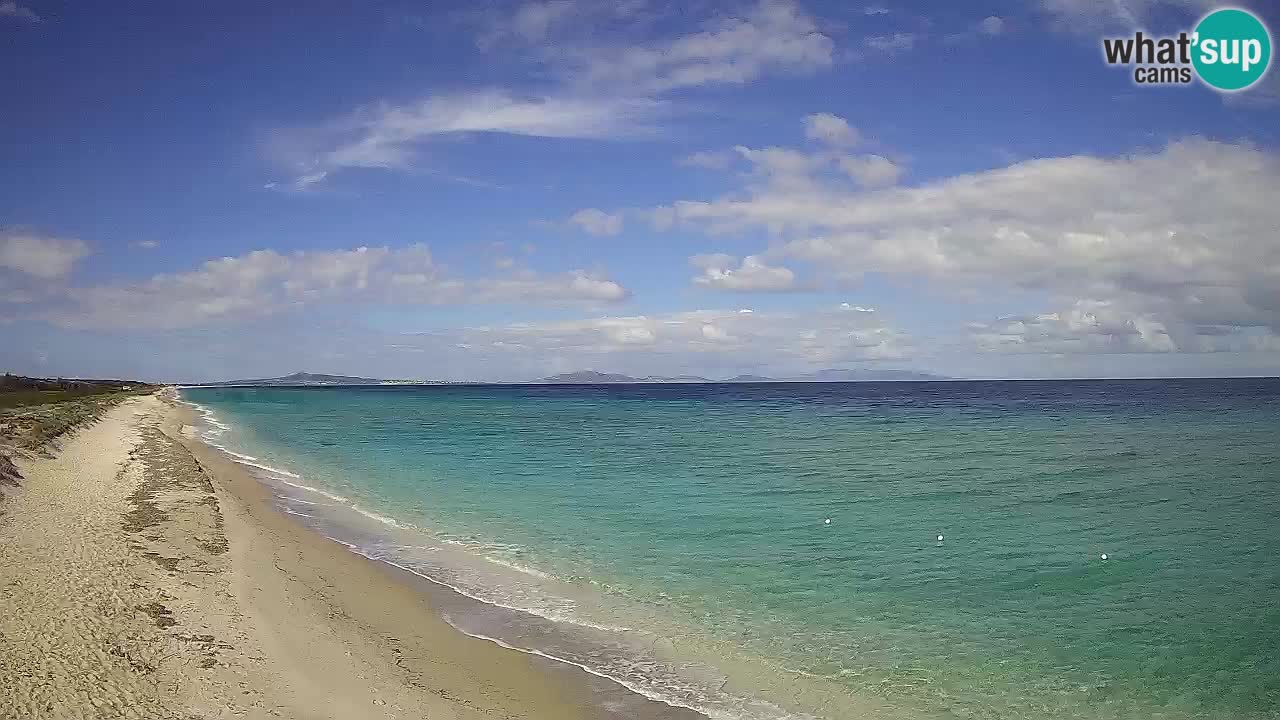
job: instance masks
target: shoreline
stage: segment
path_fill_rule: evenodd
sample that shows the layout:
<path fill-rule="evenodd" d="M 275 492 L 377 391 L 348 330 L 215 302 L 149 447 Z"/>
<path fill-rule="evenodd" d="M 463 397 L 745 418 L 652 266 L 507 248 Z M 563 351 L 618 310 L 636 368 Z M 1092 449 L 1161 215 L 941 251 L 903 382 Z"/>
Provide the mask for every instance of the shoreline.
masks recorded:
<path fill-rule="evenodd" d="M 436 626 L 431 632 L 458 636 L 458 644 L 474 646 L 465 651 L 483 656 L 481 666 L 494 662 L 489 656 L 503 657 L 508 664 L 528 663 L 536 675 L 546 675 L 535 680 L 563 687 L 582 713 L 580 717 L 604 720 L 639 718 L 658 720 L 706 720 L 706 715 L 647 697 L 585 667 L 540 653 L 511 646 L 497 639 L 467 633 L 453 626 L 440 609 L 482 603 L 442 583 L 385 560 L 371 558 L 306 526 L 277 506 L 272 490 L 249 472 L 226 451 L 213 446 L 199 438 L 179 432 L 181 442 L 213 476 L 220 488 L 240 503 L 240 509 L 251 517 L 252 522 L 287 536 L 290 543 L 331 557 L 335 570 L 353 571 L 352 564 L 372 572 L 360 573 L 362 581 L 377 577 L 385 584 L 380 590 L 400 595 L 395 602 L 420 600 L 431 618 L 415 618 L 415 622 L 426 622 Z M 194 424 L 198 413 L 184 401 L 175 401 L 177 427 Z M 387 612 L 392 625 L 386 629 L 404 634 L 406 630 L 395 612 Z M 504 668 L 495 672 L 499 677 L 509 677 L 512 670 Z M 531 713 L 517 717 L 541 717 Z"/>
<path fill-rule="evenodd" d="M 745 653 L 725 655 L 726 648 L 691 637 L 686 628 L 661 625 L 674 633 L 652 632 L 646 624 L 617 626 L 611 621 L 565 615 L 553 603 L 566 597 L 594 608 L 598 599 L 551 576 L 437 541 L 420 529 L 366 508 L 351 498 L 317 486 L 295 466 L 260 457 L 261 449 L 227 446 L 223 434 L 232 429 L 208 407 L 177 395 L 184 442 L 209 465 L 217 463 L 249 483 L 247 491 L 273 515 L 301 531 L 381 568 L 399 581 L 426 595 L 455 632 L 534 659 L 556 672 L 567 672 L 588 685 L 596 706 L 627 709 L 622 715 L 611 711 L 604 716 L 664 720 L 704 720 L 709 717 L 814 720 L 823 717 L 931 718 L 921 710 L 892 706 L 877 698 L 856 695 L 826 678 Z M 465 574 L 475 566 L 496 563 L 500 583 L 526 583 L 525 573 L 553 585 L 535 590 L 552 593 L 550 606 L 497 596 Z M 459 556 L 465 557 L 463 575 L 457 576 Z M 414 548 L 415 553 L 405 555 L 399 548 Z"/>
<path fill-rule="evenodd" d="M 125 401 L 68 437 L 53 457 L 20 460 L 24 486 L 9 497 L 0 525 L 0 599 L 7 611 L 0 614 L 0 716 L 42 718 L 99 716 L 149 718 L 295 717 L 618 719 L 696 720 L 705 716 L 649 699 L 581 669 L 468 635 L 450 625 L 446 614 L 453 591 L 359 554 L 303 526 L 275 507 L 270 489 L 213 447 L 183 433 L 195 412 L 170 397 L 150 396 Z"/>

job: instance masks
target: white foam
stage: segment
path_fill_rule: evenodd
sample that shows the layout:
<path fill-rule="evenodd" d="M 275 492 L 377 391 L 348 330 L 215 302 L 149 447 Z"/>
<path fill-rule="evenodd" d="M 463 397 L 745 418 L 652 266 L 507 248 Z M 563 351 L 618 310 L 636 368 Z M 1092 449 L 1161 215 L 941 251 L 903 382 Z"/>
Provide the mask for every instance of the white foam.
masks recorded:
<path fill-rule="evenodd" d="M 714 720 L 748 720 L 739 712 L 723 710 L 703 704 L 686 702 L 640 684 L 634 681 L 614 676 L 585 664 L 536 649 L 520 647 L 506 642 L 498 638 L 465 630 L 453 623 L 449 615 L 443 615 L 442 619 L 456 630 L 468 636 L 487 641 L 507 649 L 544 658 L 556 662 L 576 667 L 594 676 L 608 680 L 634 693 L 669 706 L 691 710 Z M 813 716 L 792 714 L 769 704 L 765 704 L 770 712 L 768 716 L 779 720 L 792 719 L 799 720 L 811 718 Z M 712 702 L 704 696 L 704 703 Z"/>
<path fill-rule="evenodd" d="M 361 554 L 357 546 L 351 543 L 329 535 L 322 535 L 327 539 L 346 547 L 357 554 Z"/>
<path fill-rule="evenodd" d="M 717 720 L 813 720 L 812 716 L 791 714 L 769 703 L 748 700 L 675 676 L 668 678 L 654 678 L 652 683 L 638 682 L 635 678 L 645 673 L 642 666 L 611 668 L 596 667 L 534 649 L 513 646 L 497 638 L 467 631 L 454 625 L 460 632 L 514 650 L 576 667 L 595 676 L 609 680 L 641 696 L 675 707 L 690 709 Z M 631 628 L 593 623 L 578 616 L 576 603 L 568 598 L 544 597 L 545 603 L 534 602 L 532 597 L 497 597 L 490 588 L 480 589 L 461 582 L 448 580 L 389 554 L 399 550 L 421 551 L 432 550 L 431 546 L 397 545 L 364 547 L 325 533 L 326 538 L 369 560 L 386 564 L 485 605 L 541 618 L 556 623 L 614 633 L 633 633 L 644 632 Z M 556 580 L 554 576 L 501 558 L 471 553 L 477 560 L 501 566 L 537 578 Z M 348 504 L 349 508 L 394 527 L 405 527 L 396 521 Z M 477 544 L 445 539 L 432 539 L 452 545 L 474 548 Z M 518 583 L 503 589 L 518 592 L 524 590 Z"/>
<path fill-rule="evenodd" d="M 183 399 L 179 399 L 180 402 L 191 407 L 201 415 L 201 420 L 210 427 L 205 430 L 202 434 L 208 440 L 210 436 L 215 437 L 224 434 L 231 429 L 231 426 L 223 422 L 216 417 L 212 410 L 198 403 Z"/>
<path fill-rule="evenodd" d="M 310 505 L 322 505 L 319 503 L 289 496 L 281 496 L 281 499 L 286 502 L 291 503 Z"/>
<path fill-rule="evenodd" d="M 349 500 L 343 496 L 334 494 L 321 489 L 300 483 L 291 482 L 287 480 L 281 479 L 280 482 L 285 485 L 306 491 L 315 493 L 339 503 L 345 504 L 349 504 Z"/>
<path fill-rule="evenodd" d="M 300 476 L 290 471 L 264 464 L 259 462 L 257 457 L 241 453 L 231 450 L 223 445 L 215 442 L 206 441 L 208 445 L 216 448 L 228 456 L 238 464 L 255 468 L 277 476 L 298 479 Z"/>
<path fill-rule="evenodd" d="M 232 450 L 214 439 L 206 436 L 204 439 L 206 443 L 231 457 L 234 462 L 263 471 L 272 475 L 271 479 L 294 488 L 318 494 L 339 503 L 350 505 L 349 499 L 312 486 L 290 481 L 301 479 L 300 475 L 291 471 L 262 463 L 257 457 Z M 212 434 L 220 435 L 231 429 L 229 425 L 220 421 L 209 408 L 189 400 L 181 400 L 201 413 L 203 420 L 217 428 Z M 296 501 L 305 503 L 307 501 L 292 498 Z"/>
<path fill-rule="evenodd" d="M 292 472 L 246 459 L 236 458 L 235 461 L 239 464 L 256 468 L 275 475 L 298 479 L 300 476 Z M 224 452 L 233 453 L 224 449 Z"/>
<path fill-rule="evenodd" d="M 400 529 L 405 529 L 411 527 L 400 522 L 392 518 L 369 511 L 365 510 L 352 503 L 349 508 L 358 513 L 381 523 Z"/>
<path fill-rule="evenodd" d="M 576 667 L 594 676 L 609 680 L 634 693 L 670 706 L 693 710 L 715 720 L 752 720 L 756 718 L 774 720 L 811 720 L 812 716 L 790 714 L 768 703 L 751 703 L 756 710 L 765 710 L 764 714 L 732 712 L 713 706 L 726 704 L 705 696 L 712 688 L 676 687 L 707 701 L 690 703 L 656 688 L 640 684 L 626 676 L 636 674 L 636 668 L 624 669 L 614 673 L 534 649 L 515 646 L 493 637 L 467 631 L 454 625 L 446 616 L 445 621 L 464 634 L 494 643 L 502 647 Z M 322 534 L 326 538 L 369 560 L 384 563 L 486 605 L 543 618 L 549 621 L 614 633 L 641 633 L 634 628 L 596 624 L 577 616 L 575 601 L 550 595 L 538 602 L 532 597 L 502 599 L 495 596 L 492 590 L 485 591 L 452 583 L 332 535 Z M 205 442 L 225 453 L 235 462 L 270 473 L 273 482 L 319 495 L 380 523 L 399 529 L 417 529 L 411 525 L 360 507 L 348 498 L 296 481 L 302 479 L 298 474 L 262 463 L 257 457 L 231 450 L 216 441 L 232 427 L 217 418 L 210 409 L 197 403 L 182 400 L 199 412 L 203 421 L 210 427 L 203 435 Z M 461 547 L 478 559 L 537 579 L 556 581 L 555 576 L 497 555 L 490 551 L 519 551 L 519 546 L 432 537 L 436 541 Z M 325 504 L 289 496 L 282 498 L 285 502 L 316 506 Z M 281 512 L 298 517 L 316 518 L 310 514 L 282 506 Z M 430 547 L 395 546 L 388 549 L 434 550 Z M 735 705 L 743 700 L 726 694 L 722 700 Z M 523 592 L 528 590 L 517 585 L 513 589 Z M 661 685 L 662 679 L 655 679 L 653 685 Z"/>
<path fill-rule="evenodd" d="M 809 678 L 822 679 L 829 676 L 820 675 L 800 669 L 783 666 L 779 666 L 781 670 L 800 676 Z"/>
<path fill-rule="evenodd" d="M 495 556 L 487 555 L 484 558 L 493 563 L 537 578 L 551 580 L 558 579 L 553 576 L 536 569 Z"/>
<path fill-rule="evenodd" d="M 373 561 L 382 562 L 446 588 L 466 597 L 484 604 L 512 611 L 536 616 L 555 622 L 569 624 L 611 632 L 631 632 L 631 628 L 595 624 L 574 616 L 571 611 L 577 606 L 573 601 L 565 598 L 551 598 L 560 611 L 548 605 L 538 606 L 531 604 L 517 605 L 492 596 L 487 596 L 474 589 L 455 584 L 425 573 L 418 568 L 401 563 L 384 556 L 372 554 L 364 549 L 350 543 L 334 539 L 356 553 Z"/>

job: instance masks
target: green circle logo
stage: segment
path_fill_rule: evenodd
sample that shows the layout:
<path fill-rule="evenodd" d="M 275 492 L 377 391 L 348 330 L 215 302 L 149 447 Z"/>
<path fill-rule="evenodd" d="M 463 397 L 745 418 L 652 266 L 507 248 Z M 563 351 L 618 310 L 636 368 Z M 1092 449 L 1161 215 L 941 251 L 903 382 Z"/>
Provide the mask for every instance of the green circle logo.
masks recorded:
<path fill-rule="evenodd" d="M 1196 27 L 1193 39 L 1193 64 L 1200 78 L 1209 85 L 1219 90 L 1231 92 L 1245 89 L 1257 82 L 1266 73 L 1271 57 L 1271 38 L 1266 26 L 1251 13 L 1238 9 L 1220 9 L 1205 16 Z"/>

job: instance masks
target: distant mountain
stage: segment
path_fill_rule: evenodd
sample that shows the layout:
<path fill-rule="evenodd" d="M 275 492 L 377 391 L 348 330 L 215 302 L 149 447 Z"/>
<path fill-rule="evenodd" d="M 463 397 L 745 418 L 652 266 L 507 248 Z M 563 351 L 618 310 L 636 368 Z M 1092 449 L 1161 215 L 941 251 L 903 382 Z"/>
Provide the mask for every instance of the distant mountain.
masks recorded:
<path fill-rule="evenodd" d="M 674 383 L 708 383 L 714 381 L 704 377 L 691 375 L 681 375 L 672 377 L 654 376 L 649 376 L 640 380 L 640 382 L 661 383 L 673 384 Z"/>
<path fill-rule="evenodd" d="M 563 373 L 535 380 L 532 384 L 579 384 L 586 385 L 611 384 L 743 383 L 790 382 L 910 381 L 915 380 L 936 380 L 949 379 L 941 376 L 906 370 L 882 369 L 825 369 L 812 373 L 778 378 L 747 374 L 719 380 L 693 375 L 633 377 L 629 375 L 586 370 Z M 237 380 L 202 384 L 215 387 L 292 386 L 397 385 L 402 384 L 424 385 L 445 384 L 438 381 L 414 381 L 384 380 L 361 377 L 298 372 L 284 377 Z"/>
<path fill-rule="evenodd" d="M 543 378 L 535 382 L 545 384 L 607 384 L 644 382 L 640 379 L 621 374 L 603 373 L 591 370 L 585 370 L 558 374 Z"/>
<path fill-rule="evenodd" d="M 914 371 L 894 369 L 825 369 L 818 372 L 783 378 L 784 381 L 799 382 L 840 382 L 863 381 L 939 380 L 950 379 L 943 376 Z"/>
<path fill-rule="evenodd" d="M 237 380 L 212 383 L 206 383 L 210 386 L 324 386 L 347 385 L 370 385 L 385 384 L 389 381 L 359 377 L 298 372 L 282 377 L 258 379 Z"/>
<path fill-rule="evenodd" d="M 671 377 L 653 376 L 638 378 L 623 374 L 607 373 L 589 370 L 564 373 L 540 379 L 534 383 L 545 384 L 614 384 L 637 383 L 713 383 L 814 382 L 898 381 L 944 380 L 949 378 L 933 374 L 906 370 L 888 369 L 825 369 L 813 373 L 777 378 L 755 375 L 739 375 L 722 380 L 713 380 L 698 376 L 687 375 Z"/>
<path fill-rule="evenodd" d="M 623 374 L 609 373 L 604 373 L 592 370 L 587 370 L 559 374 L 533 381 L 538 384 L 615 384 L 638 383 L 665 384 L 688 383 L 702 383 L 715 382 L 704 377 L 691 375 L 671 376 L 648 376 L 639 378 Z"/>
<path fill-rule="evenodd" d="M 950 378 L 928 373 L 896 369 L 824 369 L 816 372 L 778 378 L 754 375 L 739 375 L 721 382 L 744 383 L 781 382 L 848 382 L 945 380 Z"/>

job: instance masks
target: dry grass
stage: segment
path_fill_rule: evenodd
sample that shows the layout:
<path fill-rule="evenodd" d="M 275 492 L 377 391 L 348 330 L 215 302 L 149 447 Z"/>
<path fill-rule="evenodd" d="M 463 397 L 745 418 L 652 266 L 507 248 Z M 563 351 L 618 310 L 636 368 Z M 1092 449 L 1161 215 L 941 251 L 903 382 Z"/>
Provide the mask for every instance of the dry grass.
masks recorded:
<path fill-rule="evenodd" d="M 127 398 L 135 396 L 139 392 L 96 392 L 76 390 L 19 390 L 0 393 L 0 487 L 18 487 L 21 476 L 12 458 L 40 453 L 50 443 L 76 427 L 96 420 L 108 409 Z"/>

